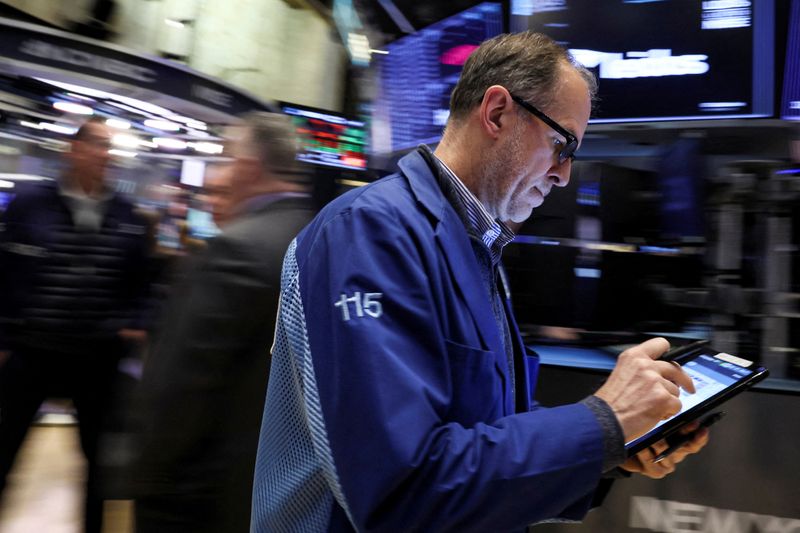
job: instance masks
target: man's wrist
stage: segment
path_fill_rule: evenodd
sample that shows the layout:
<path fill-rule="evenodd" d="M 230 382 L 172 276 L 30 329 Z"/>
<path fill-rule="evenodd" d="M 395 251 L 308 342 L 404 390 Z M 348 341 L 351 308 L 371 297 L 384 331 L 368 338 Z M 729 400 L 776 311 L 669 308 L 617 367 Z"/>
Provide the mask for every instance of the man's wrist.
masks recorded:
<path fill-rule="evenodd" d="M 626 459 L 624 444 L 625 444 L 624 434 L 621 426 L 614 412 L 606 402 L 597 396 L 591 395 L 582 400 L 581 403 L 589 408 L 598 420 L 603 432 L 604 444 L 603 473 L 610 471 L 624 463 Z"/>

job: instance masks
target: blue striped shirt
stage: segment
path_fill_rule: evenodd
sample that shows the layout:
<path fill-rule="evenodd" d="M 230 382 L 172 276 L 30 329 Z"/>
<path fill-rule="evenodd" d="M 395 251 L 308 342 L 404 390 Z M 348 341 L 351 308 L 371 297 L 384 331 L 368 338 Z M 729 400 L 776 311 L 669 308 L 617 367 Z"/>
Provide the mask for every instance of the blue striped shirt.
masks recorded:
<path fill-rule="evenodd" d="M 465 211 L 467 218 L 466 222 L 468 230 L 471 230 L 481 237 L 482 240 L 490 252 L 494 267 L 499 263 L 503 247 L 513 240 L 515 236 L 514 232 L 502 222 L 494 219 L 488 212 L 485 207 L 480 201 L 464 184 L 448 166 L 441 159 L 436 158 L 444 171 L 443 175 L 447 178 L 458 198 L 457 199 Z"/>

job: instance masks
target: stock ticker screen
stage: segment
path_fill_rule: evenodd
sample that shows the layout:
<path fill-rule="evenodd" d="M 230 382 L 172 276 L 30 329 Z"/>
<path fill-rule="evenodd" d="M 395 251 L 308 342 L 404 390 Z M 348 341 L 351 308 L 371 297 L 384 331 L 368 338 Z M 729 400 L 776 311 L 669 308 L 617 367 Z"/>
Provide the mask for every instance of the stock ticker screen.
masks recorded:
<path fill-rule="evenodd" d="M 568 48 L 577 60 L 596 74 L 599 86 L 598 100 L 591 122 L 610 122 L 764 117 L 774 116 L 774 51 L 775 9 L 774 0 L 611 0 L 600 2 L 593 0 L 512 0 L 510 22 L 512 31 L 531 30 L 547 34 Z"/>
<path fill-rule="evenodd" d="M 367 170 L 367 157 L 366 153 L 367 141 L 365 123 L 338 115 L 297 106 L 286 105 L 282 107 L 284 113 L 290 116 L 295 127 L 300 143 L 297 159 L 306 163 L 355 170 Z"/>
<path fill-rule="evenodd" d="M 457 82 L 466 60 L 482 41 L 503 32 L 503 15 L 501 3 L 487 3 L 478 5 L 400 39 L 386 46 L 387 55 L 378 57 L 380 73 L 380 94 L 375 103 L 374 117 L 376 122 L 374 128 L 382 130 L 381 134 L 375 133 L 383 142 L 373 138 L 373 145 L 380 152 L 391 152 L 412 148 L 421 143 L 433 143 L 439 140 L 448 117 L 450 94 Z"/>
<path fill-rule="evenodd" d="M 781 118 L 791 120 L 800 120 L 800 0 L 793 0 L 791 7 L 786 55 L 782 109 Z"/>

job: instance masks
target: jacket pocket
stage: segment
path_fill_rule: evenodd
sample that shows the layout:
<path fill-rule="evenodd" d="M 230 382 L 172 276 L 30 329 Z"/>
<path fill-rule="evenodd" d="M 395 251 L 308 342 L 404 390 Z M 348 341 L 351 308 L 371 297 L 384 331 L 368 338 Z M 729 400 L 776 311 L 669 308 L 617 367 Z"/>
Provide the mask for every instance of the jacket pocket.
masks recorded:
<path fill-rule="evenodd" d="M 451 421 L 469 427 L 478 422 L 489 423 L 503 416 L 504 394 L 503 376 L 494 353 L 447 340 L 445 340 L 448 355 L 451 383 L 451 406 L 448 412 Z"/>

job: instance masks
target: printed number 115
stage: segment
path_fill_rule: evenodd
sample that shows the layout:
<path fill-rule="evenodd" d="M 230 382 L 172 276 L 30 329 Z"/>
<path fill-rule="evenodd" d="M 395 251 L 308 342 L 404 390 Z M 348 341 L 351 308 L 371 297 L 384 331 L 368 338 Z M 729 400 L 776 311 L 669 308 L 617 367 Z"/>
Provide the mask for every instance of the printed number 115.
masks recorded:
<path fill-rule="evenodd" d="M 363 293 L 357 291 L 349 298 L 346 294 L 342 293 L 338 301 L 334 302 L 334 307 L 341 308 L 343 321 L 348 321 L 351 319 L 350 308 L 350 304 L 353 304 L 356 317 L 362 318 L 366 315 L 375 318 L 379 318 L 382 314 L 382 305 L 379 300 L 384 295 L 381 293 Z"/>

